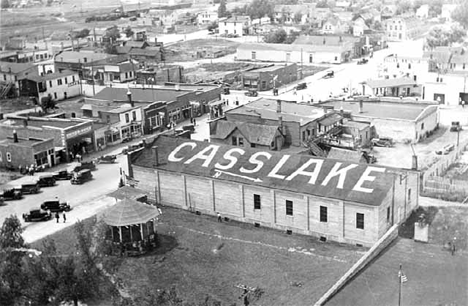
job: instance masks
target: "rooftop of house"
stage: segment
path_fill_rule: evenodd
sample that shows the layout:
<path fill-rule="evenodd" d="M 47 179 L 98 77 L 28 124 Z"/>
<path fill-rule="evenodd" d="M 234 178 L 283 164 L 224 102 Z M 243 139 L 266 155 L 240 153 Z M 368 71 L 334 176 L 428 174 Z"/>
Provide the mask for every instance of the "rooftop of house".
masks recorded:
<path fill-rule="evenodd" d="M 277 13 L 281 13 L 285 12 L 294 14 L 301 13 L 303 14 L 309 12 L 307 11 L 312 10 L 316 7 L 316 3 L 306 3 L 302 4 L 293 4 L 289 5 L 285 4 L 277 5 L 274 6 L 274 12 Z"/>
<path fill-rule="evenodd" d="M 249 161 L 254 154 L 263 151 L 250 148 L 241 148 L 220 144 L 160 136 L 155 139 L 149 146 L 131 155 L 131 163 L 135 166 L 147 168 L 153 168 L 155 158 L 151 147 L 158 146 L 158 169 L 179 174 L 187 174 L 213 180 L 229 181 L 237 183 L 310 195 L 363 204 L 371 206 L 379 206 L 390 192 L 395 175 L 387 172 L 387 168 L 374 165 L 370 169 L 367 165 L 362 164 L 297 154 L 289 155 L 274 151 L 265 152 L 262 158 L 262 166 L 256 167 Z M 237 161 L 233 164 L 224 158 L 227 151 L 233 149 L 244 150 L 245 154 L 236 154 Z M 343 169 L 350 166 L 348 171 L 338 180 L 336 173 L 326 181 L 330 174 L 336 170 L 337 165 Z M 196 154 L 202 151 L 205 153 L 203 158 L 196 158 Z M 314 168 L 314 176 L 305 169 Z M 244 169 L 253 169 L 247 174 Z M 175 153 L 177 158 L 168 157 Z M 208 157 L 208 151 L 213 158 Z M 272 175 L 273 171 L 277 175 Z M 219 169 L 223 166 L 223 170 Z"/>
<path fill-rule="evenodd" d="M 85 52 L 69 51 L 65 51 L 61 53 L 60 53 L 55 56 L 55 62 L 60 62 L 83 63 L 89 63 L 117 56 L 105 53 L 95 53 Z"/>
<path fill-rule="evenodd" d="M 353 47 L 351 43 L 344 43 L 341 45 L 319 45 L 297 44 L 272 44 L 250 43 L 244 43 L 239 45 L 237 49 L 240 50 L 244 50 L 253 51 L 257 50 L 259 51 L 264 50 L 269 51 L 273 50 L 278 51 L 301 51 L 305 53 L 310 52 L 310 53 L 317 52 L 338 52 L 340 53 L 352 49 Z"/>
<path fill-rule="evenodd" d="M 332 106 L 337 110 L 343 108 L 343 110 L 349 112 L 353 115 L 361 117 L 403 120 L 408 120 L 412 121 L 417 119 L 421 114 L 428 112 L 436 112 L 438 109 L 438 105 L 433 105 L 413 103 L 403 103 L 395 102 L 397 103 L 385 102 L 363 102 L 363 110 L 361 114 L 359 111 L 359 101 L 328 101 L 321 104 L 323 106 Z"/>
<path fill-rule="evenodd" d="M 403 77 L 404 78 L 383 79 L 379 79 L 367 80 L 366 83 L 369 87 L 374 88 L 386 88 L 390 87 L 409 86 L 413 86 L 418 84 L 413 78 L 409 78 Z"/>
<path fill-rule="evenodd" d="M 229 18 L 223 21 L 226 23 L 239 23 L 250 22 L 250 17 L 248 16 L 234 16 L 230 18 Z"/>
<path fill-rule="evenodd" d="M 18 137 L 18 142 L 15 142 L 13 137 L 7 137 L 7 138 L 0 140 L 0 146 L 3 145 L 9 146 L 12 145 L 18 146 L 29 147 L 34 145 L 45 141 L 45 139 L 28 138 L 24 138 Z"/>
<path fill-rule="evenodd" d="M 251 116 L 256 116 L 264 119 L 277 120 L 280 115 L 283 121 L 298 122 L 303 125 L 323 117 L 325 114 L 325 110 L 310 105 L 287 102 L 281 102 L 281 113 L 277 113 L 277 100 L 261 98 L 239 107 L 226 111 L 226 114 L 231 114 Z"/>
<path fill-rule="evenodd" d="M 247 139 L 249 143 L 252 143 L 260 145 L 269 146 L 273 140 L 275 136 L 279 133 L 279 126 L 273 126 L 258 124 L 242 122 L 232 122 L 224 120 L 218 120 L 214 122 L 212 129 L 212 133 L 210 133 L 210 138 L 225 139 L 230 135 L 237 129 Z"/>
<path fill-rule="evenodd" d="M 125 43 L 125 47 L 139 48 L 141 49 L 146 47 L 150 45 L 145 41 L 135 41 L 131 40 L 126 42 Z"/>
<path fill-rule="evenodd" d="M 355 128 L 359 130 L 363 130 L 371 126 L 370 125 L 370 124 L 366 122 L 362 122 L 350 120 L 343 124 L 343 126 L 348 127 Z"/>
<path fill-rule="evenodd" d="M 7 73 L 16 74 L 27 71 L 27 70 L 38 69 L 33 64 L 29 63 L 13 63 L 0 61 L 0 72 Z"/>
<path fill-rule="evenodd" d="M 145 102 L 153 102 L 158 101 L 171 102 L 177 100 L 177 97 L 190 93 L 186 91 L 172 89 L 168 89 L 156 88 L 158 89 L 148 88 L 144 89 L 138 88 L 131 88 L 130 91 L 132 95 L 132 100 L 136 101 Z M 94 100 L 119 101 L 127 101 L 128 99 L 127 93 L 130 89 L 122 88 L 105 88 L 93 97 Z"/>
<path fill-rule="evenodd" d="M 329 46 L 339 46 L 348 43 L 357 43 L 360 39 L 359 37 L 351 36 L 347 36 L 317 35 L 299 35 L 293 43 L 294 44 L 310 45 Z"/>
<path fill-rule="evenodd" d="M 27 75 L 26 78 L 27 79 L 37 82 L 42 82 L 50 80 L 53 80 L 65 77 L 74 75 L 78 76 L 78 72 L 69 70 L 62 70 L 64 71 L 46 74 L 42 76 L 35 72 L 32 74 Z"/>

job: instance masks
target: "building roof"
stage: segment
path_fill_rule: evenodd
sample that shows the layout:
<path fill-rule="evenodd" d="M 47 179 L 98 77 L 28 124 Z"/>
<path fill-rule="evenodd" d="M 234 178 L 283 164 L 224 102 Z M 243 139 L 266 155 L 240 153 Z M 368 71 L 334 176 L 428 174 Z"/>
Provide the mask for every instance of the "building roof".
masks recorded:
<path fill-rule="evenodd" d="M 136 41 L 130 40 L 125 43 L 125 47 L 138 48 L 142 49 L 143 48 L 146 46 L 148 46 L 148 43 L 145 41 Z"/>
<path fill-rule="evenodd" d="M 64 71 L 46 74 L 42 76 L 37 73 L 27 75 L 25 78 L 37 82 L 42 82 L 50 80 L 53 80 L 73 75 L 78 75 L 78 72 L 69 70 L 62 70 Z"/>
<path fill-rule="evenodd" d="M 302 13 L 302 14 L 306 13 L 310 10 L 314 9 L 317 5 L 314 3 L 311 3 L 307 4 L 295 4 L 289 5 L 285 4 L 279 5 L 274 5 L 274 12 L 277 13 L 282 13 L 283 11 L 287 13 L 297 14 L 298 13 Z"/>
<path fill-rule="evenodd" d="M 157 56 L 160 52 L 160 48 L 158 47 L 148 47 L 144 49 L 134 48 L 132 48 L 129 52 L 130 55 L 143 56 Z"/>
<path fill-rule="evenodd" d="M 107 196 L 112 197 L 113 197 L 118 200 L 129 199 L 134 200 L 138 200 L 147 197 L 147 193 L 142 190 L 132 187 L 126 185 L 108 194 Z"/>
<path fill-rule="evenodd" d="M 343 110 L 351 113 L 356 116 L 374 118 L 387 119 L 408 120 L 413 121 L 417 119 L 426 109 L 431 112 L 437 111 L 438 107 L 437 105 L 433 105 L 413 103 L 403 103 L 395 102 L 397 103 L 385 102 L 363 102 L 363 112 L 359 113 L 359 101 L 329 101 L 320 104 L 324 106 L 332 106 L 336 109 L 343 107 Z"/>
<path fill-rule="evenodd" d="M 399 87 L 397 86 L 410 86 L 417 85 L 417 83 L 414 79 L 410 78 L 395 78 L 391 79 L 380 79 L 370 80 L 366 81 L 366 83 L 369 87 L 374 88 Z"/>
<path fill-rule="evenodd" d="M 136 88 L 131 88 L 130 90 L 132 94 L 132 100 L 136 101 L 147 102 L 154 102 L 159 101 L 170 102 L 175 101 L 178 97 L 183 95 L 188 94 L 188 91 L 175 90 L 169 89 L 152 89 L 148 88 L 144 89 Z M 124 101 L 128 100 L 127 93 L 129 89 L 123 88 L 110 88 L 106 87 L 92 98 L 96 100 L 116 101 Z"/>
<path fill-rule="evenodd" d="M 246 74 L 250 73 L 267 72 L 273 72 L 285 68 L 283 67 L 287 67 L 284 65 L 271 65 L 271 66 L 256 68 L 243 72 Z M 296 64 L 288 64 L 287 66 L 291 66 Z"/>
<path fill-rule="evenodd" d="M 324 118 L 320 120 L 319 119 L 319 124 L 321 124 L 323 126 L 328 126 L 332 125 L 337 122 L 339 122 L 343 118 L 340 114 L 336 113 L 332 113 L 332 114 L 327 116 Z"/>
<path fill-rule="evenodd" d="M 281 115 L 283 121 L 294 122 L 298 122 L 301 126 L 320 118 L 324 116 L 325 113 L 323 109 L 315 107 L 310 105 L 287 102 L 281 102 Z M 279 115 L 277 112 L 277 101 L 272 99 L 261 98 L 233 109 L 226 111 L 226 114 L 234 114 L 250 116 L 256 116 L 265 119 L 273 120 L 277 121 Z"/>
<path fill-rule="evenodd" d="M 375 206 L 380 206 L 392 187 L 394 173 L 386 173 L 386 167 L 374 166 L 296 154 L 289 155 L 273 151 L 267 152 L 250 148 L 242 148 L 183 139 L 160 136 L 153 141 L 152 146 L 158 146 L 158 169 L 180 174 L 186 174 L 214 180 L 227 181 L 304 194 Z M 152 149 L 148 147 L 131 155 L 132 165 L 147 168 L 153 168 L 154 158 Z M 349 167 L 347 173 L 341 177 L 341 186 L 337 176 L 332 177 L 328 182 L 324 182 L 330 173 L 338 168 L 342 169 Z M 235 148 L 246 152 L 242 154 L 230 152 L 238 159 L 234 164 L 223 157 L 227 151 Z M 263 165 L 258 167 L 249 161 L 254 153 L 261 153 L 255 157 L 262 161 Z M 244 170 L 257 170 L 249 173 Z M 197 153 L 200 158 L 193 158 Z"/>
<path fill-rule="evenodd" d="M 329 152 L 326 158 L 340 160 L 357 163 L 366 162 L 362 155 L 362 153 L 358 151 L 353 150 L 349 150 L 340 148 L 332 147 Z"/>
<path fill-rule="evenodd" d="M 54 57 L 55 62 L 61 62 L 82 63 L 89 63 L 117 56 L 105 53 L 95 53 L 85 52 L 69 51 L 65 51 L 63 52 L 58 54 Z M 86 58 L 86 62 L 85 61 Z"/>
<path fill-rule="evenodd" d="M 293 43 L 294 44 L 306 45 L 329 46 L 338 46 L 349 43 L 357 43 L 360 39 L 359 37 L 349 36 L 343 36 L 321 35 L 299 35 Z"/>
<path fill-rule="evenodd" d="M 0 61 L 0 72 L 3 72 L 15 74 L 21 73 L 21 72 L 36 68 L 37 67 L 30 63 L 13 63 Z"/>
<path fill-rule="evenodd" d="M 34 145 L 45 141 L 45 139 L 24 138 L 18 137 L 18 142 L 14 142 L 14 140 L 12 137 L 8 137 L 8 138 L 0 140 L 0 146 L 3 145 L 10 145 L 26 147 L 30 147 Z"/>
<path fill-rule="evenodd" d="M 210 138 L 225 139 L 234 131 L 238 129 L 240 133 L 244 135 L 248 142 L 260 145 L 270 146 L 270 145 L 277 133 L 279 133 L 279 126 L 272 126 L 257 124 L 241 122 L 232 122 L 224 120 L 219 120 L 214 123 L 214 132 L 216 133 L 210 135 Z"/>
<path fill-rule="evenodd" d="M 237 50 L 258 51 L 264 50 L 267 51 L 273 51 L 271 50 L 289 52 L 294 51 L 307 53 L 308 52 L 337 52 L 341 53 L 352 49 L 353 47 L 351 43 L 344 43 L 338 46 L 322 45 L 295 44 L 276 44 L 254 43 L 243 43 L 238 46 Z"/>
<path fill-rule="evenodd" d="M 154 206 L 142 203 L 135 200 L 127 199 L 122 199 L 113 206 L 107 209 L 103 214 L 103 219 L 106 224 L 112 226 L 127 226 L 137 224 L 143 224 L 155 218 L 160 215 L 158 209 Z"/>
<path fill-rule="evenodd" d="M 223 22 L 230 23 L 241 23 L 250 22 L 250 17 L 248 16 L 234 16 L 230 18 L 229 18 Z"/>
<path fill-rule="evenodd" d="M 132 48 L 131 46 L 116 46 L 116 53 L 119 54 L 126 54 L 130 52 Z"/>
<path fill-rule="evenodd" d="M 371 126 L 370 125 L 370 124 L 365 122 L 361 122 L 349 120 L 342 125 L 345 127 L 349 127 L 354 128 L 359 130 L 363 130 Z"/>

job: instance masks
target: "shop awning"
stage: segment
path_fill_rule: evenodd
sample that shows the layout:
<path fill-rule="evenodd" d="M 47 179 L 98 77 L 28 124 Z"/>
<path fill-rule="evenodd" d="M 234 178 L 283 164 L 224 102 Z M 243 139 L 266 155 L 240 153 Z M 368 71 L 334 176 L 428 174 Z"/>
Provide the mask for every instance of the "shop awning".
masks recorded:
<path fill-rule="evenodd" d="M 122 199 L 104 213 L 103 218 L 105 223 L 111 226 L 125 226 L 137 224 L 143 224 L 157 217 L 160 213 L 156 207 L 133 200 L 129 199 Z"/>
<path fill-rule="evenodd" d="M 54 147 L 55 152 L 65 150 L 65 147 Z"/>
<path fill-rule="evenodd" d="M 200 106 L 200 102 L 198 101 L 190 101 L 189 103 L 192 105 L 196 106 Z"/>

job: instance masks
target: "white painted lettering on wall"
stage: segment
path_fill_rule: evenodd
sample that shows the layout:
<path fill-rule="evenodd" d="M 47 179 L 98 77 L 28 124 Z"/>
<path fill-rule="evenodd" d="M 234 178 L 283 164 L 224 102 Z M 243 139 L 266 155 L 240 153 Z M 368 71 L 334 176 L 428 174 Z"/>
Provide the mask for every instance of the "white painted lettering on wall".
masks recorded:
<path fill-rule="evenodd" d="M 224 153 L 221 159 L 217 158 L 217 154 L 221 146 L 215 144 L 211 144 L 199 150 L 195 150 L 197 143 L 193 142 L 185 142 L 176 147 L 168 156 L 168 161 L 176 163 L 182 162 L 187 165 L 197 160 L 202 162 L 201 166 L 207 168 L 213 165 L 215 169 L 214 179 L 223 174 L 235 177 L 239 177 L 258 182 L 262 182 L 262 177 L 251 178 L 232 171 L 231 172 L 225 171 L 235 167 L 238 162 L 240 157 L 246 154 L 246 150 L 239 148 L 231 148 Z M 287 164 L 292 155 L 283 155 L 281 158 L 268 173 L 267 177 L 280 180 L 293 181 L 296 177 L 301 176 L 309 177 L 308 183 L 313 185 L 318 184 L 322 186 L 329 186 L 331 181 L 336 177 L 336 188 L 343 190 L 348 173 L 359 167 L 356 163 L 343 167 L 343 163 L 336 161 L 328 173 L 320 175 L 325 161 L 322 159 L 310 158 L 305 162 L 292 169 Z M 271 153 L 261 151 L 255 153 L 250 156 L 247 163 L 240 166 L 237 171 L 246 174 L 251 174 L 259 172 L 264 167 L 272 167 L 265 163 L 273 157 Z M 374 189 L 363 186 L 372 186 L 368 183 L 375 181 L 376 176 L 371 176 L 372 172 L 377 172 L 384 173 L 387 169 L 378 167 L 367 167 L 362 171 L 363 166 L 359 169 L 362 173 L 352 190 L 367 193 L 372 193 Z M 324 180 L 317 182 L 320 176 Z M 213 162 L 219 160 L 214 165 Z"/>
<path fill-rule="evenodd" d="M 86 133 L 91 131 L 92 129 L 91 125 L 86 127 L 78 130 L 76 130 L 66 134 L 66 137 L 67 139 L 75 137 Z"/>

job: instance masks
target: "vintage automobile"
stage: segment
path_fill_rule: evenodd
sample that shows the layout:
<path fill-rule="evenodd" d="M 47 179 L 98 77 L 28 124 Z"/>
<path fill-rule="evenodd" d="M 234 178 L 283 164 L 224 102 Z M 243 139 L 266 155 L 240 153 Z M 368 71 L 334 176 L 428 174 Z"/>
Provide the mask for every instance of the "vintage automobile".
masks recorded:
<path fill-rule="evenodd" d="M 122 154 L 126 154 L 133 151 L 138 149 L 144 147 L 144 143 L 143 142 L 139 142 L 139 143 L 132 145 L 128 146 L 128 147 L 123 149 L 122 152 Z"/>
<path fill-rule="evenodd" d="M 87 181 L 91 180 L 93 176 L 92 175 L 91 170 L 87 169 L 85 169 L 78 172 L 75 172 L 71 180 L 71 184 L 82 184 Z"/>
<path fill-rule="evenodd" d="M 299 83 L 295 88 L 296 90 L 300 90 L 308 88 L 307 87 L 307 83 Z"/>
<path fill-rule="evenodd" d="M 22 198 L 22 191 L 14 188 L 9 188 L 11 189 L 6 189 L 1 192 L 0 193 L 0 197 L 2 197 L 5 201 L 8 200 L 18 200 Z"/>
<path fill-rule="evenodd" d="M 22 194 L 36 194 L 40 192 L 40 187 L 38 183 L 36 182 L 27 182 L 29 183 L 25 183 L 20 186 L 20 191 L 21 189 Z"/>
<path fill-rule="evenodd" d="M 46 221 L 51 219 L 52 217 L 51 212 L 40 209 L 31 209 L 29 213 L 25 214 L 23 214 L 23 218 L 25 222 L 42 221 Z"/>
<path fill-rule="evenodd" d="M 363 58 L 356 63 L 359 65 L 360 65 L 368 63 L 368 59 L 364 58 Z"/>
<path fill-rule="evenodd" d="M 392 138 L 386 137 L 382 137 L 380 138 L 373 138 L 371 141 L 372 145 L 374 146 L 381 147 L 392 147 L 394 146 L 394 142 Z"/>
<path fill-rule="evenodd" d="M 95 170 L 96 170 L 96 165 L 94 161 L 83 162 L 83 161 L 73 165 L 72 167 L 68 169 L 70 173 L 71 172 L 78 172 L 82 170 L 88 169 L 92 171 Z"/>
<path fill-rule="evenodd" d="M 57 180 L 68 180 L 72 178 L 72 174 L 67 170 L 65 169 L 54 173 L 54 178 Z"/>
<path fill-rule="evenodd" d="M 225 86 L 224 88 L 223 86 L 223 94 L 225 95 L 229 95 L 230 93 L 230 88 Z"/>
<path fill-rule="evenodd" d="M 5 205 L 5 201 L 3 197 L 0 197 L 0 206 L 1 206 Z"/>
<path fill-rule="evenodd" d="M 326 73 L 323 77 L 324 78 L 333 78 L 334 76 L 334 71 L 330 71 Z"/>
<path fill-rule="evenodd" d="M 245 91 L 245 95 L 251 97 L 257 97 L 258 95 L 258 91 L 253 89 L 249 89 L 246 93 Z"/>
<path fill-rule="evenodd" d="M 71 209 L 70 205 L 66 202 L 61 202 L 57 199 L 52 200 L 45 201 L 41 204 L 40 208 L 43 210 L 53 212 L 60 212 L 67 211 L 71 210 Z"/>
<path fill-rule="evenodd" d="M 55 186 L 55 178 L 53 173 L 49 173 L 47 174 L 42 174 L 39 178 L 37 182 L 37 183 L 39 186 L 40 187 L 50 187 Z"/>
<path fill-rule="evenodd" d="M 115 156 L 117 155 L 102 155 L 104 156 L 100 156 L 97 160 L 98 163 L 113 163 L 115 162 L 117 157 Z"/>
<path fill-rule="evenodd" d="M 452 122 L 451 123 L 450 131 L 453 131 L 458 132 L 462 130 L 462 125 L 461 127 L 460 122 L 456 121 Z"/>
<path fill-rule="evenodd" d="M 439 155 L 447 155 L 449 153 L 454 150 L 455 146 L 454 144 L 449 144 L 447 145 L 446 145 L 441 149 L 435 151 L 436 154 Z"/>

